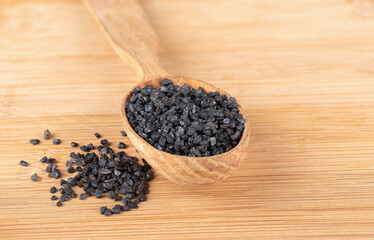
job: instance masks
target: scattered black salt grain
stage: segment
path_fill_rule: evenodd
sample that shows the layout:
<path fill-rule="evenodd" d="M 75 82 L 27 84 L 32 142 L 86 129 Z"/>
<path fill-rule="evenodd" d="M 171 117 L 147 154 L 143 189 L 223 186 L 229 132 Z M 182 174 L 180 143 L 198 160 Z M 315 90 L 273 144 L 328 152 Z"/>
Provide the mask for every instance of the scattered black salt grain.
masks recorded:
<path fill-rule="evenodd" d="M 74 142 L 71 142 L 71 146 L 74 147 L 78 147 L 78 143 Z"/>
<path fill-rule="evenodd" d="M 50 139 L 51 135 L 50 131 L 47 129 L 44 131 L 44 139 L 46 140 Z"/>
<path fill-rule="evenodd" d="M 125 131 L 121 131 L 121 135 L 125 137 L 126 135 L 127 137 L 127 133 Z"/>
<path fill-rule="evenodd" d="M 60 201 L 59 201 L 55 204 L 59 207 L 63 206 L 62 205 L 62 202 Z"/>
<path fill-rule="evenodd" d="M 45 163 L 47 163 L 51 164 L 56 162 L 56 159 L 54 158 L 47 158 L 45 161 Z"/>
<path fill-rule="evenodd" d="M 119 195 L 118 195 L 113 199 L 116 201 L 121 201 L 123 197 Z"/>
<path fill-rule="evenodd" d="M 57 200 L 58 199 L 54 194 L 51 198 L 51 200 Z"/>
<path fill-rule="evenodd" d="M 101 215 L 103 215 L 107 209 L 107 207 L 105 206 L 101 207 L 100 206 L 100 211 Z"/>
<path fill-rule="evenodd" d="M 106 139 L 102 140 L 101 141 L 101 146 L 102 144 L 105 148 L 106 147 L 110 145 L 108 140 Z"/>
<path fill-rule="evenodd" d="M 33 181 L 37 181 L 39 179 L 39 175 L 38 177 L 37 173 L 34 173 L 31 177 L 30 179 Z"/>
<path fill-rule="evenodd" d="M 74 173 L 75 172 L 75 168 L 71 166 L 72 167 L 69 167 L 67 171 L 69 172 L 67 173 Z"/>
<path fill-rule="evenodd" d="M 102 191 L 98 191 L 94 193 L 94 196 L 97 198 L 102 198 L 103 194 L 103 192 Z"/>
<path fill-rule="evenodd" d="M 61 202 L 64 202 L 70 200 L 70 196 L 66 194 L 62 194 L 60 200 L 61 198 Z"/>
<path fill-rule="evenodd" d="M 98 133 L 96 133 L 94 134 L 96 138 L 100 138 L 102 136 Z"/>
<path fill-rule="evenodd" d="M 33 145 L 35 145 L 41 142 L 40 141 L 39 139 L 30 139 L 30 143 Z"/>
<path fill-rule="evenodd" d="M 56 179 L 60 178 L 61 177 L 61 173 L 59 169 L 56 169 L 52 170 L 53 177 Z"/>
<path fill-rule="evenodd" d="M 118 196 L 117 195 L 114 191 L 109 191 L 109 193 L 107 195 L 108 198 L 113 199 Z"/>
<path fill-rule="evenodd" d="M 125 148 L 126 146 L 126 144 L 122 142 L 119 142 L 118 144 L 118 148 L 121 149 Z"/>
<path fill-rule="evenodd" d="M 53 194 L 57 192 L 57 191 L 56 187 L 52 187 L 50 190 L 51 193 Z"/>
<path fill-rule="evenodd" d="M 18 163 L 22 166 L 28 166 L 29 165 L 28 162 L 27 162 L 23 160 L 22 160 Z"/>
<path fill-rule="evenodd" d="M 121 205 L 118 204 L 114 206 L 111 211 L 113 212 L 111 213 L 118 214 L 119 214 L 121 210 Z"/>
<path fill-rule="evenodd" d="M 137 209 L 138 207 L 137 203 L 133 202 L 130 201 L 128 204 L 128 205 L 130 208 Z"/>
<path fill-rule="evenodd" d="M 53 144 L 58 145 L 62 142 L 61 141 L 60 139 L 53 139 Z"/>
<path fill-rule="evenodd" d="M 95 148 L 92 143 L 90 144 L 88 144 L 87 147 L 89 150 L 93 150 Z"/>
<path fill-rule="evenodd" d="M 52 173 L 52 164 L 51 164 L 47 166 L 45 170 L 47 173 Z"/>
<path fill-rule="evenodd" d="M 122 211 L 130 211 L 130 207 L 127 205 L 123 205 L 121 208 Z"/>
<path fill-rule="evenodd" d="M 141 193 L 138 197 L 139 201 L 142 202 L 146 201 L 146 195 L 142 194 Z"/>
<path fill-rule="evenodd" d="M 112 213 L 110 209 L 106 209 L 104 213 L 105 216 L 110 216 Z"/>
<path fill-rule="evenodd" d="M 80 147 L 81 150 L 85 152 L 89 152 L 91 150 L 86 146 L 84 145 Z"/>
<path fill-rule="evenodd" d="M 79 198 L 82 200 L 84 200 L 88 197 L 87 196 L 85 193 L 81 193 Z"/>

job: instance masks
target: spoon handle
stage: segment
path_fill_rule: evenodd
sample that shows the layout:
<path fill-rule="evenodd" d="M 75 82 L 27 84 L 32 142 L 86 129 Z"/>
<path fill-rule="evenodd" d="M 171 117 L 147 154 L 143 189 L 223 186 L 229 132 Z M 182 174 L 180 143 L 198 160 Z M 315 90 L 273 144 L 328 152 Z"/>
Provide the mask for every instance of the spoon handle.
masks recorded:
<path fill-rule="evenodd" d="M 91 14 L 99 24 L 107 37 L 112 46 L 119 56 L 135 70 L 138 76 L 139 80 L 151 80 L 164 77 L 168 74 L 162 67 L 158 60 L 158 41 L 157 36 L 150 24 L 149 24 L 147 16 L 143 9 L 137 0 L 82 0 Z"/>

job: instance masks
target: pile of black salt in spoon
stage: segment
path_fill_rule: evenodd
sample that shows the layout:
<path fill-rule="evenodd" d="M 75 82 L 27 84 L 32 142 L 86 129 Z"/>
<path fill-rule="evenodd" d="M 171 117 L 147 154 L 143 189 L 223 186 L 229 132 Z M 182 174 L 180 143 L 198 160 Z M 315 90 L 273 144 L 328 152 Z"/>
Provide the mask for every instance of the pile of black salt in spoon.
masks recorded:
<path fill-rule="evenodd" d="M 212 92 L 206 93 L 202 88 L 194 89 L 185 84 L 181 87 L 173 84 L 171 80 L 167 79 L 163 79 L 160 88 L 155 88 L 151 85 L 148 85 L 143 88 L 136 87 L 133 91 L 131 97 L 125 106 L 127 116 L 130 124 L 137 134 L 157 149 L 173 154 L 187 156 L 196 157 L 217 155 L 228 151 L 235 147 L 239 142 L 243 133 L 245 120 L 239 112 L 235 98 L 231 97 L 227 99 L 227 95 L 221 95 L 217 92 Z"/>
<path fill-rule="evenodd" d="M 122 211 L 129 211 L 138 207 L 139 203 L 145 201 L 149 190 L 149 186 L 148 181 L 152 180 L 154 176 L 152 167 L 142 158 L 143 165 L 139 164 L 137 157 L 127 156 L 123 150 L 115 153 L 113 149 L 109 147 L 110 143 L 105 138 L 96 149 L 99 153 L 92 152 L 95 148 L 93 144 L 89 144 L 82 150 L 88 153 L 77 153 L 73 152 L 70 154 L 71 160 L 66 161 L 67 172 L 71 174 L 76 173 L 76 175 L 65 180 L 60 179 L 61 188 L 51 187 L 50 192 L 54 195 L 58 190 L 61 195 L 59 199 L 56 195 L 51 196 L 51 200 L 58 200 L 56 204 L 59 208 L 67 201 L 78 196 L 73 189 L 75 186 L 83 188 L 84 193 L 80 194 L 79 199 L 84 200 L 88 197 L 93 196 L 97 198 L 107 197 L 123 204 L 116 204 L 112 209 L 106 206 L 100 207 L 100 213 L 106 216 L 113 214 L 118 214 Z M 46 172 L 49 173 L 49 177 L 60 178 L 62 173 L 57 169 L 56 159 L 44 157 L 39 161 L 50 164 L 46 168 Z M 39 177 L 36 173 L 31 177 L 31 181 L 37 181 Z M 124 148 L 126 145 L 120 141 L 118 148 Z M 28 163 L 22 160 L 20 166 L 28 166 Z M 78 143 L 72 142 L 72 147 L 78 147 Z M 125 132 L 121 132 L 122 136 L 126 136 Z M 98 138 L 102 137 L 98 134 L 94 135 Z"/>

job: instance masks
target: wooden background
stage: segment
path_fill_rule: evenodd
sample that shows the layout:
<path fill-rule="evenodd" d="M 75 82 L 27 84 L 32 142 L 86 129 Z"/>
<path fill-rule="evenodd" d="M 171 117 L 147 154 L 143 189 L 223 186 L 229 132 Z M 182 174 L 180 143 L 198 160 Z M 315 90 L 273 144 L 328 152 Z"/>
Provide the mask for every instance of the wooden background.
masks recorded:
<path fill-rule="evenodd" d="M 169 71 L 204 80 L 226 90 L 237 98 L 248 114 L 251 127 L 251 144 L 248 157 L 234 175 L 219 184 L 192 189 L 177 186 L 158 175 L 152 182 L 148 201 L 140 204 L 140 209 L 107 218 L 99 215 L 98 208 L 105 204 L 112 204 L 111 200 L 90 198 L 85 201 L 74 199 L 58 209 L 50 199 L 49 188 L 59 182 L 48 178 L 39 160 L 42 156 L 57 157 L 61 170 L 72 149 L 69 145 L 72 140 L 82 143 L 98 143 L 92 133 L 97 132 L 116 143 L 121 140 L 120 102 L 125 91 L 136 82 L 136 75 L 116 55 L 83 5 L 77 0 L 1 0 L 0 5 L 0 239 L 54 239 L 65 238 L 88 239 L 350 239 L 374 239 L 374 1 L 366 0 L 281 0 L 141 0 L 159 36 L 161 44 L 161 61 Z M 43 141 L 39 146 L 33 146 L 28 142 L 30 138 L 40 138 L 47 127 L 63 142 L 59 147 Z M 28 179 L 36 171 L 42 177 L 40 182 L 32 182 Z M 22 158 L 30 163 L 29 167 L 22 167 L 17 164 Z M 134 146 L 130 146 L 126 152 L 136 155 Z"/>

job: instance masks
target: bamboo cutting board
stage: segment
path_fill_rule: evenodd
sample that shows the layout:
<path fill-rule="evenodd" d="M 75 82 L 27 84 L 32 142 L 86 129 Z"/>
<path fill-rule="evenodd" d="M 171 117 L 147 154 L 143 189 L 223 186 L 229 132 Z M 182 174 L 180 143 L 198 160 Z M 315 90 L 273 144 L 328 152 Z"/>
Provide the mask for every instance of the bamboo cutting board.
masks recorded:
<path fill-rule="evenodd" d="M 112 200 L 88 198 L 85 202 L 75 198 L 58 209 L 50 199 L 49 187 L 58 185 L 59 181 L 48 178 L 39 159 L 45 155 L 56 158 L 65 175 L 64 163 L 69 157 L 71 140 L 84 144 L 99 142 L 93 135 L 96 131 L 115 143 L 123 141 L 130 146 L 126 150 L 129 155 L 139 156 L 127 139 L 121 136 L 120 102 L 125 91 L 137 81 L 134 73 L 116 55 L 80 1 L 74 0 L 1 0 L 0 5 L 0 239 L 7 239 L 304 239 L 374 239 L 374 2 L 369 0 L 316 0 L 312 1 L 210 0 L 141 0 L 160 38 L 161 46 L 161 62 L 169 71 L 204 80 L 235 95 L 248 115 L 251 128 L 251 143 L 248 156 L 237 171 L 222 183 L 196 188 L 178 187 L 159 175 L 152 180 L 148 201 L 141 203 L 139 209 L 106 218 L 98 214 L 98 207 L 105 205 L 113 206 Z M 41 138 L 45 128 L 50 128 L 55 137 L 62 139 L 62 144 L 57 146 L 45 141 L 34 147 L 27 141 L 31 138 Z M 34 183 L 29 180 L 34 171 L 39 173 L 42 181 Z M 29 161 L 29 168 L 17 165 L 20 160 Z"/>

